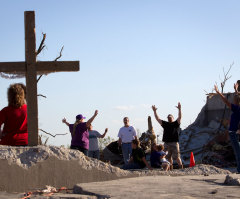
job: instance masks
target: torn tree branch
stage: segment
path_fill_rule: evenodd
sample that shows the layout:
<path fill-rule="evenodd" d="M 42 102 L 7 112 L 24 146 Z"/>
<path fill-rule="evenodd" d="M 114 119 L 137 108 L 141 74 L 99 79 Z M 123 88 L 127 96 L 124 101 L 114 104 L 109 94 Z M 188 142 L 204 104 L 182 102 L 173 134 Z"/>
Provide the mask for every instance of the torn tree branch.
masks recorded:
<path fill-rule="evenodd" d="M 227 72 L 226 73 L 223 67 L 224 80 L 221 80 L 221 91 L 223 94 L 223 90 L 227 80 L 228 80 L 233 76 L 228 76 L 229 73 L 231 69 L 234 64 L 234 61 L 232 64 L 231 63 Z"/>
<path fill-rule="evenodd" d="M 64 46 L 62 46 L 60 53 L 60 55 L 53 61 L 57 61 L 60 57 L 61 59 L 62 53 Z"/>
<path fill-rule="evenodd" d="M 67 135 L 69 133 L 61 134 L 56 134 L 54 135 L 45 131 L 41 129 L 38 129 L 41 131 L 46 134 L 51 135 L 49 136 L 55 137 L 59 135 Z"/>
<path fill-rule="evenodd" d="M 42 97 L 47 98 L 47 97 L 41 94 L 36 95 Z"/>
<path fill-rule="evenodd" d="M 46 33 L 42 33 L 43 37 L 39 47 L 36 53 L 36 55 L 40 54 L 41 52 L 44 48 L 45 47 L 44 42 L 46 38 Z"/>

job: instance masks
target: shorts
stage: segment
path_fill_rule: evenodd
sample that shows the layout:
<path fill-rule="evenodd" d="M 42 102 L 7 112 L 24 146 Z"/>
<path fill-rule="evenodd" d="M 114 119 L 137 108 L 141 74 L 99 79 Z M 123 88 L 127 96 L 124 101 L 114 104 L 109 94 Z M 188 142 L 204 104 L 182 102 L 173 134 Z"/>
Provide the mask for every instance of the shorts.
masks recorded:
<path fill-rule="evenodd" d="M 168 160 L 172 157 L 175 161 L 178 158 L 180 158 L 180 152 L 179 143 L 177 142 L 167 142 L 165 143 L 164 144 L 164 151 L 168 151 L 168 155 L 167 153 L 166 157 Z"/>

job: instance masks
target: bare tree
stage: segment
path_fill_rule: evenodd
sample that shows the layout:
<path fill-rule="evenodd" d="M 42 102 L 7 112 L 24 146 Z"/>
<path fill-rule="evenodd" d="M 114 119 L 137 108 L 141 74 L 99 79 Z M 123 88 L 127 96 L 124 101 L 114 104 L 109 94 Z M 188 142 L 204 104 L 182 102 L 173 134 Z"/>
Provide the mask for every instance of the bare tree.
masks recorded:
<path fill-rule="evenodd" d="M 232 64 L 231 63 L 227 72 L 226 73 L 224 67 L 223 69 L 223 73 L 224 77 L 223 81 L 219 76 L 221 83 L 221 91 L 223 94 L 223 90 L 227 80 L 228 80 L 233 76 L 230 75 L 229 77 L 229 73 L 231 69 L 234 64 L 234 61 Z"/>

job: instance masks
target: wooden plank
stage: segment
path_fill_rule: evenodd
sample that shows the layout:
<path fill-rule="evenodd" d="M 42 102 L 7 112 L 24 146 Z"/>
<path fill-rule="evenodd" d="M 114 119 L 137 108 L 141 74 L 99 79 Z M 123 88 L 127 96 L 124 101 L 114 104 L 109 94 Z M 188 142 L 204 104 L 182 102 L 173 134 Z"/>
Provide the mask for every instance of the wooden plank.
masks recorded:
<path fill-rule="evenodd" d="M 3 72 L 25 72 L 26 70 L 26 66 L 25 62 L 0 62 L 0 71 Z"/>
<path fill-rule="evenodd" d="M 37 69 L 37 71 L 46 72 L 52 72 L 69 71 L 79 71 L 80 67 L 79 68 L 80 64 L 79 61 L 51 61 L 53 62 L 45 61 L 40 61 L 36 63 Z"/>
<path fill-rule="evenodd" d="M 80 65 L 79 61 L 51 61 L 38 61 L 40 62 L 36 62 L 36 70 L 43 73 L 46 72 L 61 72 L 68 71 L 79 71 L 80 69 Z M 0 62 L 0 71 L 3 72 L 26 72 L 26 63 L 24 62 Z"/>
<path fill-rule="evenodd" d="M 36 47 L 35 30 L 35 15 L 34 11 L 26 11 L 24 12 L 25 24 L 25 50 L 26 72 L 26 79 L 27 99 L 27 103 L 28 107 L 27 111 L 28 117 L 28 145 L 30 146 L 34 146 L 38 145 L 38 115 L 37 94 L 37 84 L 36 63 L 36 55 L 35 51 Z"/>

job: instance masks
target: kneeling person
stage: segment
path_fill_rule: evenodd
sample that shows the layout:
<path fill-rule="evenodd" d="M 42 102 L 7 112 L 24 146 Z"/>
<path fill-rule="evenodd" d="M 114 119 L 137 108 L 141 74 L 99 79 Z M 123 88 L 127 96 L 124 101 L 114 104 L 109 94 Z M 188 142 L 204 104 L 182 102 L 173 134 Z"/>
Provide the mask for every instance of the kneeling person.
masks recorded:
<path fill-rule="evenodd" d="M 132 140 L 132 151 L 131 156 L 129 162 L 122 167 L 122 169 L 126 169 L 124 170 L 131 169 L 141 169 L 147 166 L 150 169 L 152 169 L 149 165 L 145 158 L 145 154 L 142 148 L 140 148 L 139 143 L 140 145 L 139 140 Z"/>

